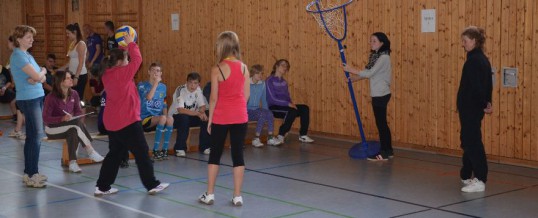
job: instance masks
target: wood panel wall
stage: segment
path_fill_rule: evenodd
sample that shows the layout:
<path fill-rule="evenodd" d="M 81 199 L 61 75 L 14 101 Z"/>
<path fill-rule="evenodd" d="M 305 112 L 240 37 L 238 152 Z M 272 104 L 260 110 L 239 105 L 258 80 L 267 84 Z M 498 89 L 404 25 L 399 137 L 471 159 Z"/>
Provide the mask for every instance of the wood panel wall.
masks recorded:
<path fill-rule="evenodd" d="M 11 53 L 7 46 L 7 41 L 9 36 L 14 28 L 19 24 L 24 23 L 24 15 L 22 12 L 23 0 L 12 0 L 14 1 L 6 0 L 0 0 L 0 65 L 5 65 L 9 60 Z"/>
<path fill-rule="evenodd" d="M 538 107 L 538 74 L 532 72 L 538 70 L 538 0 L 358 0 L 348 6 L 348 35 L 345 41 L 348 63 L 361 68 L 366 64 L 369 51 L 368 39 L 371 33 L 379 31 L 387 33 L 392 43 L 393 84 L 388 116 L 394 141 L 403 146 L 451 154 L 459 154 L 459 124 L 455 100 L 465 54 L 460 44 L 460 34 L 464 27 L 471 25 L 481 26 L 487 30 L 486 53 L 496 70 L 493 97 L 494 114 L 485 117 L 483 124 L 483 137 L 490 160 L 538 166 L 538 116 L 534 109 Z M 291 71 L 285 76 L 288 81 L 294 102 L 309 104 L 311 111 L 311 130 L 326 133 L 360 138 L 341 66 L 336 44 L 320 30 L 312 17 L 304 11 L 309 0 L 292 1 L 282 0 L 265 1 L 257 0 L 184 0 L 139 1 L 118 0 L 113 2 L 120 9 L 128 9 L 139 3 L 141 10 L 135 13 L 140 23 L 139 34 L 144 36 L 139 41 L 145 61 L 139 73 L 139 79 L 145 79 L 147 68 L 151 62 L 157 61 L 163 63 L 164 81 L 169 88 L 169 96 L 176 86 L 184 83 L 188 73 L 194 71 L 200 72 L 205 83 L 208 77 L 210 68 L 215 64 L 214 47 L 216 36 L 224 30 L 233 30 L 239 35 L 244 63 L 250 65 L 262 63 L 265 67 L 265 76 L 269 74 L 275 59 L 286 58 L 291 62 Z M 370 100 L 368 83 L 363 81 L 354 84 L 357 98 L 367 137 L 373 139 L 378 138 Z M 437 28 L 435 33 L 421 33 L 420 13 L 422 9 L 436 9 L 437 19 Z M 501 87 L 501 78 L 499 70 L 503 67 L 515 67 L 519 69 L 518 88 Z M 84 4 L 80 1 L 87 11 L 107 11 L 111 3 L 101 3 Z M 171 31 L 171 13 L 180 13 L 180 31 Z M 69 19 L 91 20 L 82 12 L 68 12 Z"/>

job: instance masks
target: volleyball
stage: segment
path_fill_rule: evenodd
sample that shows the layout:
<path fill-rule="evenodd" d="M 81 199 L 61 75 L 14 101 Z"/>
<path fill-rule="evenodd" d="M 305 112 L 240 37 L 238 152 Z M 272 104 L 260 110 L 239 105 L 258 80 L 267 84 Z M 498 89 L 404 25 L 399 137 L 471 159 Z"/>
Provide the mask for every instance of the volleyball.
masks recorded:
<path fill-rule="evenodd" d="M 137 41 L 137 35 L 136 31 L 133 27 L 126 25 L 119 27 L 116 31 L 115 35 L 115 39 L 119 45 L 119 46 L 126 47 L 127 45 L 124 40 L 124 36 L 127 34 L 129 34 L 134 37 L 134 41 Z"/>

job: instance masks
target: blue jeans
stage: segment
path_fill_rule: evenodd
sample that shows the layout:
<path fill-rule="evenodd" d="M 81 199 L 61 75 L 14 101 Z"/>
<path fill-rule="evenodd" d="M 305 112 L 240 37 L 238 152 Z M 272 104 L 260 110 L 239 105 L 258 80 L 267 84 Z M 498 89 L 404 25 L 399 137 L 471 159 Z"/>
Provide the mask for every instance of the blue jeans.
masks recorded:
<path fill-rule="evenodd" d="M 16 102 L 20 110 L 25 117 L 25 121 L 26 137 L 24 146 L 24 150 L 25 166 L 24 173 L 31 177 L 38 172 L 38 166 L 40 150 L 41 143 L 41 139 L 44 135 L 44 130 L 42 114 L 43 108 L 43 97 L 38 97 L 38 98 L 27 100 L 17 100 Z"/>

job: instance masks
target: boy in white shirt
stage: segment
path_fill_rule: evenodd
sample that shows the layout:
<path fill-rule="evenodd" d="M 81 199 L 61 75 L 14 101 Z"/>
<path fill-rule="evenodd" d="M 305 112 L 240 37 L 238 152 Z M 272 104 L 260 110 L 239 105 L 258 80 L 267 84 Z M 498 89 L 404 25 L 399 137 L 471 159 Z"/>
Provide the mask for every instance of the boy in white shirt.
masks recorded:
<path fill-rule="evenodd" d="M 185 156 L 185 151 L 187 150 L 186 141 L 188 137 L 190 127 L 199 126 L 200 128 L 199 141 L 199 151 L 208 154 L 210 153 L 209 138 L 209 134 L 207 133 L 208 115 L 206 111 L 206 101 L 200 88 L 200 82 L 201 78 L 199 74 L 195 72 L 188 74 L 187 83 L 176 88 L 176 89 L 173 95 L 173 103 L 169 111 L 169 115 L 172 115 L 174 119 L 174 126 L 177 130 L 177 136 L 175 145 L 176 155 L 177 157 Z"/>

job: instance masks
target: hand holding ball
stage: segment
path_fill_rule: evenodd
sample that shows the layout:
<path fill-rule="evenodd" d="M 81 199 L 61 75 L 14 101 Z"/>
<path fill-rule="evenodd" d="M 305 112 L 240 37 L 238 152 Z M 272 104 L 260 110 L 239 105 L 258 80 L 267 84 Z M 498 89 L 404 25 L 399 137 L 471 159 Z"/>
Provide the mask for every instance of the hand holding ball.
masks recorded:
<path fill-rule="evenodd" d="M 119 46 L 126 47 L 130 42 L 137 41 L 137 34 L 135 30 L 135 29 L 130 26 L 124 25 L 117 29 L 115 34 L 115 38 Z"/>

